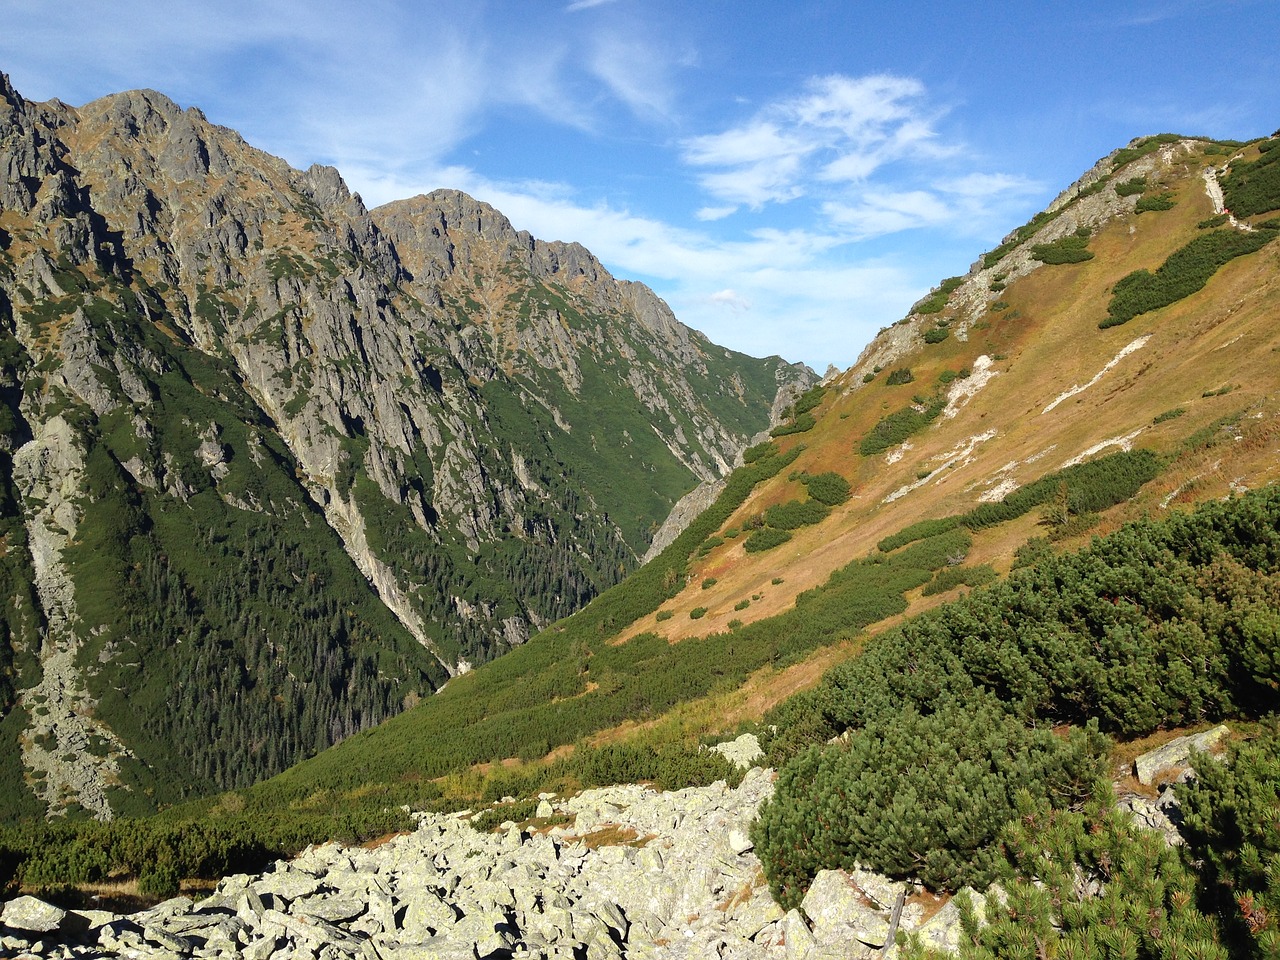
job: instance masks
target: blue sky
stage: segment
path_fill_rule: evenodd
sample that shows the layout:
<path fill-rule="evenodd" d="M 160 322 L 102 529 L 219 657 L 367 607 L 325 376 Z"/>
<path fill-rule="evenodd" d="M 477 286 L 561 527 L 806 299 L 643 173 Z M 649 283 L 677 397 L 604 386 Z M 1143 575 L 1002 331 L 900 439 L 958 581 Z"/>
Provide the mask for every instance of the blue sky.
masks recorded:
<path fill-rule="evenodd" d="M 440 187 L 459 188 L 493 204 L 535 237 L 583 242 L 618 276 L 649 282 L 683 320 L 722 344 L 755 355 L 778 354 L 822 369 L 849 366 L 866 343 L 942 278 L 961 272 L 1104 155 L 1134 137 L 1166 131 L 1244 140 L 1280 128 L 1280 4 L 1277 0 L 925 2 L 753 2 L 749 0 L 361 0 L 219 0 L 0 0 L 0 67 L 24 96 L 79 104 L 124 88 L 156 88 L 298 167 L 331 162 L 371 206 Z"/>

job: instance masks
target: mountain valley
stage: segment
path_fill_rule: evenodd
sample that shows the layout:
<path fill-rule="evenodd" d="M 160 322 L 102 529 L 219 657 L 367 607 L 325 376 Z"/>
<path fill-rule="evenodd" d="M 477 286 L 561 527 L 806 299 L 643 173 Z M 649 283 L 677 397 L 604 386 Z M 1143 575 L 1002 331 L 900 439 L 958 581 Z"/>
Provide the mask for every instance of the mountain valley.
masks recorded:
<path fill-rule="evenodd" d="M 616 280 L 580 245 L 534 241 L 490 207 L 448 190 L 369 213 L 330 167 L 298 172 L 152 91 L 111 96 L 81 108 L 27 102 L 3 85 L 5 192 L 0 212 L 0 312 L 4 320 L 5 656 L 5 799 L 26 811 L 143 812 L 183 796 L 250 783 L 386 717 L 577 608 L 631 570 L 675 501 L 697 482 L 721 477 L 783 402 L 815 379 L 805 368 L 724 351 L 680 324 L 648 287 Z"/>
<path fill-rule="evenodd" d="M 961 887 L 1008 889 L 952 948 L 967 956 L 1266 956 L 1280 939 L 1277 692 L 1280 688 L 1280 136 L 1228 143 L 1162 133 L 1111 152 L 962 276 L 946 279 L 868 345 L 852 368 L 818 379 L 804 367 L 734 355 L 684 327 L 645 286 L 616 280 L 580 245 L 537 241 L 464 193 L 441 191 L 367 211 L 331 169 L 295 171 L 152 92 L 125 94 L 84 106 L 32 105 L 7 89 L 2 149 L 11 170 L 0 216 L 5 633 L 3 780 L 14 829 L 0 835 L 0 856 L 27 890 L 128 878 L 156 898 L 330 840 L 371 844 L 464 809 L 473 828 L 541 848 L 553 812 L 588 788 L 627 784 L 733 790 L 744 774 L 706 745 L 753 733 L 778 776 L 748 772 L 759 871 L 721 912 L 773 895 L 769 956 L 805 956 L 781 937 L 784 910 L 797 944 L 808 890 L 824 872 L 872 869 L 948 898 Z M 1230 766 L 1195 759 L 1197 776 L 1176 787 L 1184 848 L 1151 839 L 1117 811 L 1117 794 L 1156 798 L 1125 772 L 1140 751 L 1227 719 L 1235 732 Z M 619 832 L 620 812 L 600 856 L 632 863 L 648 840 Z M 554 955 L 507 938 L 491 956 Z M 93 773 L 71 777 L 65 756 L 91 755 Z M 670 529 L 662 520 L 696 484 Z"/>

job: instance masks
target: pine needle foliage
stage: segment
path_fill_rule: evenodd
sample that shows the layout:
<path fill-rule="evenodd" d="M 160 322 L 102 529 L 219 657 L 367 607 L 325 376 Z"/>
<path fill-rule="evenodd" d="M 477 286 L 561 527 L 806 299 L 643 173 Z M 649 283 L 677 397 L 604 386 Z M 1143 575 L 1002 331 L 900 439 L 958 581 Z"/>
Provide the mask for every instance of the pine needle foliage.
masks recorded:
<path fill-rule="evenodd" d="M 950 701 L 923 712 L 913 707 L 876 718 L 835 745 L 814 747 L 787 765 L 778 778 L 774 798 L 763 807 L 752 834 L 776 900 L 783 908 L 797 907 L 814 875 L 822 869 L 862 866 L 896 877 L 915 877 L 937 890 L 969 884 L 983 888 L 996 878 L 998 854 L 994 839 L 1016 812 L 1019 791 L 1029 791 L 1038 801 L 1069 804 L 1083 799 L 1101 769 L 1106 743 L 1095 731 L 1077 731 L 1063 740 L 1047 729 L 1032 729 L 993 703 L 962 704 Z"/>
<path fill-rule="evenodd" d="M 988 898 L 982 917 L 977 916 L 968 894 L 962 895 L 962 936 L 957 955 L 926 950 L 917 941 L 903 953 L 907 960 L 936 960 L 958 956 L 959 960 L 1011 960 L 1034 957 L 1055 957 L 1061 960 L 1225 960 L 1234 955 L 1222 945 L 1218 919 L 1196 907 L 1198 876 L 1157 833 L 1137 827 L 1127 814 L 1117 810 L 1110 782 L 1098 783 L 1091 799 L 1080 811 L 1038 806 L 1029 792 L 1020 798 L 1017 814 L 1002 836 L 1001 892 Z"/>
<path fill-rule="evenodd" d="M 775 799 L 762 816 L 757 843 L 770 882 L 782 902 L 795 902 L 817 870 L 859 863 L 949 888 L 993 876 L 993 844 L 1011 809 L 998 803 L 1003 773 L 993 767 L 954 794 L 937 781 L 913 786 L 905 802 L 896 791 L 917 776 L 915 766 L 939 767 L 929 778 L 966 763 L 972 740 L 1002 730 L 1005 755 L 1031 751 L 1039 730 L 1062 725 L 1129 738 L 1159 729 L 1230 717 L 1257 717 L 1275 709 L 1280 663 L 1280 488 L 1272 487 L 1229 501 L 1206 504 L 1193 514 L 1131 524 L 1074 554 L 1041 556 L 1033 565 L 871 640 L 860 656 L 829 671 L 819 686 L 786 702 L 765 717 L 768 758 L 782 769 Z M 1036 767 L 1043 780 L 1021 778 L 1036 807 L 1069 808 L 1083 800 L 1079 779 L 1066 791 L 1051 770 L 1087 776 L 1092 746 L 1063 767 Z M 1269 859 L 1280 844 L 1263 838 L 1240 861 L 1255 887 L 1249 909 L 1266 911 L 1280 863 Z M 1272 786 L 1259 792 L 1260 823 L 1276 823 L 1277 752 L 1257 759 L 1254 781 Z M 934 834 L 930 825 L 968 823 L 960 810 L 989 803 L 981 830 Z M 918 551 L 963 532 L 954 528 L 902 552 Z M 870 791 L 878 769 L 890 770 L 878 796 Z M 899 843 L 905 843 L 914 859 L 902 859 Z"/>

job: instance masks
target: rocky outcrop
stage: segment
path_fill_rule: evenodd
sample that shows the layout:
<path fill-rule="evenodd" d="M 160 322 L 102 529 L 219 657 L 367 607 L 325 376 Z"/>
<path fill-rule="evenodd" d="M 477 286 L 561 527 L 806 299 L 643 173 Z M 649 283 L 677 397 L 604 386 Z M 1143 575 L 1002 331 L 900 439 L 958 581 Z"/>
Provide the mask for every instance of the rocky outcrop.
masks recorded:
<path fill-rule="evenodd" d="M 1134 760 L 1134 774 L 1140 783 L 1147 785 L 1155 783 L 1158 777 L 1171 771 L 1180 772 L 1188 767 L 1193 753 L 1210 751 L 1221 744 L 1231 731 L 1226 725 L 1219 725 L 1201 733 L 1174 738 L 1156 749 L 1143 754 Z"/>
<path fill-rule="evenodd" d="M 667 547 L 700 515 L 713 504 L 725 487 L 728 480 L 720 479 L 704 481 L 679 500 L 654 536 L 652 541 L 641 562 L 647 563 L 657 556 Z"/>
<path fill-rule="evenodd" d="M 19 703 L 32 720 L 20 747 L 29 785 L 52 815 L 64 815 L 70 805 L 78 805 L 98 819 L 110 819 L 112 813 L 107 795 L 108 788 L 119 785 L 119 760 L 130 752 L 110 728 L 93 716 L 95 704 L 76 665 L 82 626 L 76 607 L 74 588 L 61 552 L 76 534 L 80 516 L 79 500 L 83 486 L 84 452 L 70 425 L 59 416 L 39 425 L 37 435 L 14 454 L 14 480 L 26 503 L 40 506 L 29 511 L 26 524 L 36 590 L 46 619 L 40 654 L 42 669 L 39 683 L 20 692 Z"/>

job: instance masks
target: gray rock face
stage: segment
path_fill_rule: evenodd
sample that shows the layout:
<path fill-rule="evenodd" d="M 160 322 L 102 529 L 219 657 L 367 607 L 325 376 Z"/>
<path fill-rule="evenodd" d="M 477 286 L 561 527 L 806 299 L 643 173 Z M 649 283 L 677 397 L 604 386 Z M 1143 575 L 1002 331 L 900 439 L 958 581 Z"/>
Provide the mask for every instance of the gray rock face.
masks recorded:
<path fill-rule="evenodd" d="M 66 916 L 66 911 L 29 896 L 20 896 L 6 903 L 0 915 L 0 923 L 15 930 L 42 933 L 57 930 Z"/>
<path fill-rule="evenodd" d="M 98 721 L 112 756 L 143 745 L 120 744 L 84 696 L 86 667 L 75 662 L 71 627 L 93 637 L 120 624 L 79 622 L 70 549 L 81 511 L 95 509 L 82 487 L 86 460 L 96 449 L 125 468 L 142 512 L 189 508 L 208 489 L 235 510 L 329 525 L 371 589 L 418 642 L 402 675 L 442 676 L 504 652 L 614 583 L 644 549 L 671 506 L 697 482 L 721 478 L 754 433 L 766 426 L 779 389 L 812 382 L 806 367 L 730 354 L 683 325 L 647 286 L 617 280 L 580 244 L 540 241 L 515 229 L 500 212 L 459 192 L 445 190 L 370 212 L 330 166 L 296 170 L 153 90 L 132 91 L 78 106 L 29 103 L 0 79 L 0 335 L 5 339 L 0 449 L 13 454 L 42 609 L 31 616 L 49 627 L 42 658 L 71 653 L 57 687 L 76 691 L 52 705 Z M 75 801 L 105 817 L 110 769 L 55 775 L 29 761 L 28 768 L 52 806 Z M 396 701 L 365 688 L 354 697 L 379 706 L 321 708 L 335 739 Z M 284 472 L 293 490 L 266 503 L 264 473 Z M 166 622 L 140 643 L 165 648 L 184 627 Z M 70 741 L 55 734 L 57 756 L 68 754 Z"/>

